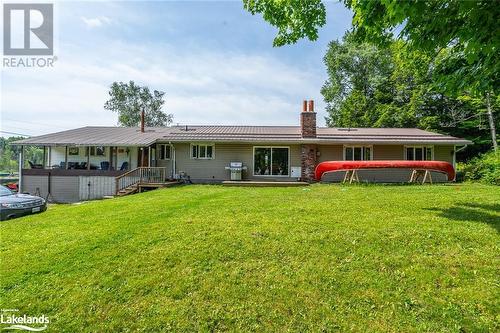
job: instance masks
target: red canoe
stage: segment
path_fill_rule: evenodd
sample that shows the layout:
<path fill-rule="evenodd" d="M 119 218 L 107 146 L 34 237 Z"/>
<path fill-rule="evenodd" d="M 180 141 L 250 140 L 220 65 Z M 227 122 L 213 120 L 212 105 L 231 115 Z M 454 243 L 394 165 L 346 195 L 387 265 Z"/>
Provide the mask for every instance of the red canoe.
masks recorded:
<path fill-rule="evenodd" d="M 395 168 L 414 169 L 434 171 L 444 173 L 446 173 L 450 182 L 455 179 L 455 171 L 453 167 L 450 163 L 442 161 L 417 161 L 395 160 L 391 160 L 385 161 L 381 160 L 379 161 L 326 161 L 318 164 L 315 170 L 315 178 L 318 182 L 324 173 L 337 171 L 341 171 L 357 169 L 374 169 Z"/>

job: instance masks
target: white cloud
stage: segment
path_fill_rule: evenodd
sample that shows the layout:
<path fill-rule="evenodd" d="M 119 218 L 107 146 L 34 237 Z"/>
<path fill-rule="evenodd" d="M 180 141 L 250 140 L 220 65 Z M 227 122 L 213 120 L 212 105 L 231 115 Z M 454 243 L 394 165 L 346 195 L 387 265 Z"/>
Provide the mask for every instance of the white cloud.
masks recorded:
<path fill-rule="evenodd" d="M 73 45 L 62 45 L 59 59 L 51 69 L 32 69 L 10 68 L 3 71 L 2 106 L 3 128 L 17 128 L 17 132 L 36 135 L 65 129 L 91 125 L 115 125 L 117 116 L 103 108 L 111 82 L 133 80 L 142 85 L 166 92 L 165 112 L 174 113 L 174 123 L 189 124 L 285 125 L 298 125 L 302 99 L 316 99 L 317 111 L 323 107 L 319 91 L 324 79 L 320 68 L 299 68 L 286 64 L 276 57 L 259 54 L 229 52 L 222 50 L 206 50 L 182 48 L 164 44 L 134 44 L 110 41 L 107 45 L 97 46 L 90 53 Z M 321 111 L 318 116 L 319 124 L 324 123 Z"/>
<path fill-rule="evenodd" d="M 111 19 L 105 16 L 101 16 L 92 18 L 89 18 L 82 16 L 81 19 L 83 21 L 87 28 L 93 28 L 100 27 L 104 25 L 108 25 L 112 23 Z"/>

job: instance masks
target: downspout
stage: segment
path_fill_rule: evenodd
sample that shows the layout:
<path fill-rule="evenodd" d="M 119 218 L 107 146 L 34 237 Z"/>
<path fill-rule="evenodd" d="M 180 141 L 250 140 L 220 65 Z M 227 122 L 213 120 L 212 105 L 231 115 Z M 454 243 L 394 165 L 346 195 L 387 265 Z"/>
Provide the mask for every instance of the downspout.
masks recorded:
<path fill-rule="evenodd" d="M 465 149 L 468 145 L 465 145 L 463 146 L 457 150 L 455 150 L 455 152 L 459 152 Z"/>
<path fill-rule="evenodd" d="M 175 177 L 176 171 L 175 173 L 176 165 L 176 156 L 175 147 L 170 141 L 169 144 L 171 148 L 172 155 L 171 162 L 171 176 L 173 180 Z"/>
<path fill-rule="evenodd" d="M 454 147 L 453 154 L 453 159 L 452 164 L 454 169 L 456 170 L 456 145 L 452 146 Z"/>

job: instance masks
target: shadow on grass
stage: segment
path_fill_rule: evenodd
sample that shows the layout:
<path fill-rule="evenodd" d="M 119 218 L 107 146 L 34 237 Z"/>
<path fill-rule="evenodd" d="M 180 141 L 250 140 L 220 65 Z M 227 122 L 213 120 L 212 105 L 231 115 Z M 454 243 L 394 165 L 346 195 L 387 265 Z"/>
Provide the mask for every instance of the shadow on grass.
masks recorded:
<path fill-rule="evenodd" d="M 498 232 L 500 232 L 500 204 L 459 203 L 449 208 L 428 208 L 427 210 L 438 212 L 438 216 L 457 221 L 470 221 L 488 224 L 494 228 Z"/>

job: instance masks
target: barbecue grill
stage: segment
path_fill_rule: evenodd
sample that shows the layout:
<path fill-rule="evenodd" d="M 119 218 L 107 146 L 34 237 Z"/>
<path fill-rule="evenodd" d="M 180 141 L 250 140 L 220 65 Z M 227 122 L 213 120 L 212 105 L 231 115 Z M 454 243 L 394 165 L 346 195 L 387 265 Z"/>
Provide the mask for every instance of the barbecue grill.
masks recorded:
<path fill-rule="evenodd" d="M 242 171 L 248 169 L 244 166 L 243 166 L 242 162 L 230 162 L 230 166 L 225 167 L 226 170 L 230 170 L 230 179 L 236 181 L 241 180 L 242 178 Z"/>

